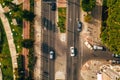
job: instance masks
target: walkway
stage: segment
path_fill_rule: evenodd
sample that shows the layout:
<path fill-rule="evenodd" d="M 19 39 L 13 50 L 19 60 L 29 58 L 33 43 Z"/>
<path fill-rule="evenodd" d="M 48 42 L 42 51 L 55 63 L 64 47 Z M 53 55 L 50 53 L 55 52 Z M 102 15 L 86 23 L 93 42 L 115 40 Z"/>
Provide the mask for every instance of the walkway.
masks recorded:
<path fill-rule="evenodd" d="M 14 74 L 15 70 L 14 72 L 15 68 L 19 67 L 17 65 L 17 58 L 16 53 L 16 49 L 13 38 L 10 26 L 8 20 L 4 14 L 4 11 L 1 5 L 0 6 L 0 15 L 2 22 L 3 24 L 4 22 L 3 27 L 4 25 L 4 30 L 5 30 L 8 42 L 9 47 L 12 60 L 13 72 Z M 13 73 L 14 79 L 15 80 L 15 76 Z"/>
<path fill-rule="evenodd" d="M 23 39 L 29 39 L 30 37 L 29 35 L 30 31 L 29 33 L 30 29 L 30 22 L 29 21 L 23 20 Z M 29 49 L 23 48 L 22 53 L 24 55 L 25 61 L 25 66 L 24 64 L 25 68 L 25 76 L 28 77 L 29 75 L 28 71 L 29 73 L 28 65 L 28 59 Z M 24 0 L 23 3 L 23 10 L 28 10 L 29 12 L 30 8 L 30 0 Z"/>
<path fill-rule="evenodd" d="M 41 42 L 41 0 L 35 0 L 34 4 L 35 2 L 34 11 L 34 12 L 36 16 L 35 19 L 34 31 L 35 37 L 34 35 L 35 39 L 34 37 L 35 41 L 35 43 L 34 47 L 35 55 L 37 58 L 36 64 L 34 70 L 34 80 L 41 80 L 41 57 L 40 59 L 41 51 L 41 44 L 40 46 Z"/>
<path fill-rule="evenodd" d="M 0 69 L 0 80 L 3 80 L 2 73 L 1 67 Z"/>

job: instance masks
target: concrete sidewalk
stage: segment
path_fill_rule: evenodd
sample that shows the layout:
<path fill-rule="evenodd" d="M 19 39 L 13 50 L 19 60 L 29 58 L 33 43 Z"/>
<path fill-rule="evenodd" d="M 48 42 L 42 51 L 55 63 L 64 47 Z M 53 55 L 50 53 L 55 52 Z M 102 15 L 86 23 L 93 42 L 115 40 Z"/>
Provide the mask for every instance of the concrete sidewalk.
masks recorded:
<path fill-rule="evenodd" d="M 34 31 L 34 38 L 35 36 L 34 40 L 35 38 L 35 43 L 34 47 L 35 55 L 37 58 L 36 64 L 34 70 L 34 80 L 41 80 L 41 57 L 40 59 L 41 53 L 41 0 L 35 0 L 34 3 L 35 3 L 34 8 L 34 12 L 36 16 L 35 18 Z"/>
<path fill-rule="evenodd" d="M 2 73 L 1 67 L 0 69 L 0 80 L 3 80 Z"/>
<path fill-rule="evenodd" d="M 0 17 L 2 21 L 4 28 L 4 29 L 6 33 L 7 38 L 9 47 L 12 60 L 13 72 L 14 80 L 15 80 L 15 75 L 14 73 L 15 71 L 14 72 L 15 68 L 18 68 L 17 62 L 16 49 L 14 42 L 13 35 L 12 37 L 12 32 L 10 27 L 9 22 L 5 15 L 4 16 L 4 11 L 1 5 L 0 6 Z"/>

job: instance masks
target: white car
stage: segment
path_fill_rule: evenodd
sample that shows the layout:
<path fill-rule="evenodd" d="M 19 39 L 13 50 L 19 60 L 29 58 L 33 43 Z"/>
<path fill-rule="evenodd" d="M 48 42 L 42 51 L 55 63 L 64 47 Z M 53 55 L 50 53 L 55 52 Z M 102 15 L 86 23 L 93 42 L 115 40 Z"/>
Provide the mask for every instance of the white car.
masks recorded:
<path fill-rule="evenodd" d="M 75 54 L 74 47 L 70 47 L 70 49 L 71 55 L 70 53 L 71 56 L 75 56 Z"/>
<path fill-rule="evenodd" d="M 50 54 L 49 58 L 52 59 L 54 59 L 54 53 L 55 55 L 54 51 L 50 51 L 49 54 Z"/>
<path fill-rule="evenodd" d="M 96 50 L 103 50 L 103 47 L 101 46 L 93 45 L 93 49 Z"/>
<path fill-rule="evenodd" d="M 93 48 L 90 43 L 89 44 L 86 40 L 84 44 L 90 49 L 93 50 Z"/>

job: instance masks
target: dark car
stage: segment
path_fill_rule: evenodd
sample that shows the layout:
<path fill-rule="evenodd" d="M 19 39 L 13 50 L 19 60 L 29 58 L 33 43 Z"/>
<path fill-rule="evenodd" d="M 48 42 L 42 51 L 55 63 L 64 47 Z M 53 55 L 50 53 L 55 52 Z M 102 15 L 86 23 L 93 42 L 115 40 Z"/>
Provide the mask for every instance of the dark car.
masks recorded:
<path fill-rule="evenodd" d="M 114 64 L 120 64 L 120 60 L 111 60 L 111 63 Z"/>
<path fill-rule="evenodd" d="M 82 23 L 79 21 L 77 21 L 77 25 L 78 25 L 77 31 L 80 31 L 78 32 L 82 31 Z"/>
<path fill-rule="evenodd" d="M 56 9 L 56 3 L 51 3 L 51 10 L 55 11 Z"/>
<path fill-rule="evenodd" d="M 120 54 L 112 54 L 112 56 L 116 58 L 120 58 Z"/>

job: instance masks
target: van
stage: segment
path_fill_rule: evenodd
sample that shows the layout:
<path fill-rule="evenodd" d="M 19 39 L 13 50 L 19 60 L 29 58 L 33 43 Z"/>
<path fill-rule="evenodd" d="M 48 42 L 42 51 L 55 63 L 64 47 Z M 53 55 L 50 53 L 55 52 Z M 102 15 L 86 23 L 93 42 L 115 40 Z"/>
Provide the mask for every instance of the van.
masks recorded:
<path fill-rule="evenodd" d="M 92 50 L 93 50 L 93 48 L 91 44 L 88 42 L 86 40 L 84 44 L 87 46 L 85 47 L 87 47 Z"/>

